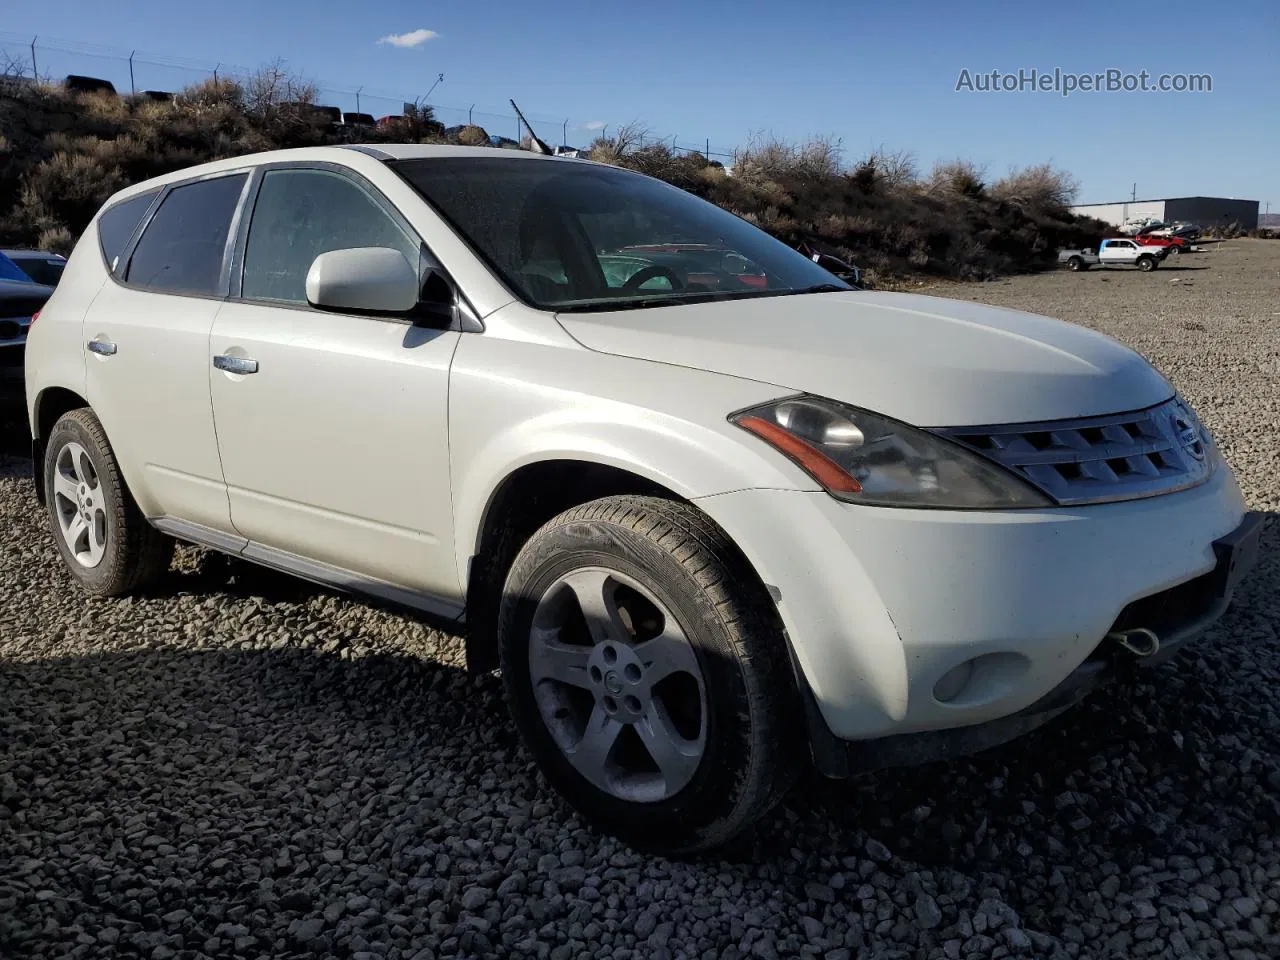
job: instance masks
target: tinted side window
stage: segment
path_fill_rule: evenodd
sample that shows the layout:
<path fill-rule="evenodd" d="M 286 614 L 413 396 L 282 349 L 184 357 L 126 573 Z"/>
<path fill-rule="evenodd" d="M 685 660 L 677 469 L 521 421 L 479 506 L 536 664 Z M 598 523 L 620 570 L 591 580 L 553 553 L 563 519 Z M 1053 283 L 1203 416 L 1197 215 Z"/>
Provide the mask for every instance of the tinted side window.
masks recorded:
<path fill-rule="evenodd" d="M 407 235 L 380 205 L 363 189 L 347 177 L 321 170 L 283 169 L 265 173 L 252 216 L 245 250 L 242 295 L 246 298 L 306 303 L 305 280 L 312 263 L 318 255 L 332 250 L 365 247 L 388 247 L 400 251 L 414 268 L 418 268 L 420 243 Z"/>
<path fill-rule="evenodd" d="M 148 225 L 131 258 L 126 279 L 130 284 L 165 292 L 214 295 L 219 294 L 219 283 L 229 229 L 247 173 L 201 181 L 172 189 Z"/>
<path fill-rule="evenodd" d="M 57 286 L 66 264 L 62 261 L 45 259 L 36 260 L 24 260 L 20 265 L 22 270 L 36 282 L 50 286 Z"/>
<path fill-rule="evenodd" d="M 116 204 L 105 211 L 99 219 L 98 228 L 101 249 L 109 270 L 115 270 L 117 259 L 124 250 L 143 217 L 160 190 L 154 190 L 128 199 Z"/>

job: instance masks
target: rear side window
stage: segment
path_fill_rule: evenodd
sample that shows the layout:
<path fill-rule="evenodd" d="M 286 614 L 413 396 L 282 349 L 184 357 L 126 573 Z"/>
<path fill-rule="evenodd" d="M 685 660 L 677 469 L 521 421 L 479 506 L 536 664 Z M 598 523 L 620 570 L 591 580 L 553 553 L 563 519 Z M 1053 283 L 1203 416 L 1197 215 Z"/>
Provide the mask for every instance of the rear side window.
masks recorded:
<path fill-rule="evenodd" d="M 409 237 L 371 195 L 347 177 L 321 170 L 287 169 L 267 171 L 263 179 L 251 219 L 244 257 L 242 296 L 246 298 L 306 303 L 305 279 L 316 256 L 333 250 L 366 247 L 387 247 L 400 251 L 414 268 L 418 268 L 420 243 Z"/>
<path fill-rule="evenodd" d="M 125 280 L 130 284 L 157 291 L 201 295 L 218 295 L 228 235 L 247 173 L 200 181 L 175 188 L 169 192 L 146 228 L 133 253 Z"/>
<path fill-rule="evenodd" d="M 24 258 L 18 265 L 24 273 L 37 283 L 47 285 L 52 287 L 57 285 L 65 267 L 65 261 L 45 258 L 36 259 Z"/>
<path fill-rule="evenodd" d="M 160 190 L 154 190 L 128 199 L 114 205 L 105 211 L 99 219 L 98 228 L 101 249 L 109 270 L 115 270 L 119 256 L 123 253 L 143 217 Z"/>

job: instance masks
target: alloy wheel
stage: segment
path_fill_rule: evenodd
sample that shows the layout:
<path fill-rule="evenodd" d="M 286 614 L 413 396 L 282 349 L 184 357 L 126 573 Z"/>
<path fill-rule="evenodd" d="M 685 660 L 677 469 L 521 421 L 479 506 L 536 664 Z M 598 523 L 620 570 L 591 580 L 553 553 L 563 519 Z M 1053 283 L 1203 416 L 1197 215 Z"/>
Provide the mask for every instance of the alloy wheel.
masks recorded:
<path fill-rule="evenodd" d="M 105 497 L 100 480 L 86 449 L 79 442 L 71 441 L 63 446 L 56 459 L 53 480 L 53 492 L 54 510 L 62 536 L 76 562 L 87 569 L 99 566 L 105 554 L 107 539 L 107 518 Z"/>
<path fill-rule="evenodd" d="M 673 797 L 692 780 L 706 748 L 708 708 L 705 682 L 695 651 L 679 622 L 653 592 L 624 574 L 600 567 L 579 568 L 559 577 L 544 593 L 534 613 L 529 642 L 530 673 L 539 710 L 554 742 L 572 766 L 596 787 L 621 800 L 652 803 Z"/>

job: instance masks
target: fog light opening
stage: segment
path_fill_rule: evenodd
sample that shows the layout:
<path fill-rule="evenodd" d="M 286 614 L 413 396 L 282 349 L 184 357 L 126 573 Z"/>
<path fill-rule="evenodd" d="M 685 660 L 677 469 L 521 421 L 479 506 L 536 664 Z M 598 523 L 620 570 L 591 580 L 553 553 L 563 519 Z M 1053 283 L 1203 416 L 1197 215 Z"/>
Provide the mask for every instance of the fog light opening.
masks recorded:
<path fill-rule="evenodd" d="M 975 667 L 975 660 L 970 659 L 953 668 L 936 682 L 933 692 L 933 696 L 938 702 L 945 703 L 953 701 L 963 693 L 973 676 Z"/>

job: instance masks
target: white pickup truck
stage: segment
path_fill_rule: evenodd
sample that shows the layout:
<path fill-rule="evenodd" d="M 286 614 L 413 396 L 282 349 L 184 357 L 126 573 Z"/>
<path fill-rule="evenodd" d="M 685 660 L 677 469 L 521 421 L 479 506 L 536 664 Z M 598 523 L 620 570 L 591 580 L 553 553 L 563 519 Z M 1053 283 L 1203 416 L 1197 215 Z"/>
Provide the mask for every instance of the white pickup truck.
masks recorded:
<path fill-rule="evenodd" d="M 1168 247 L 1145 246 L 1129 239 L 1110 239 L 1102 241 L 1096 253 L 1090 249 L 1059 251 L 1058 263 L 1065 263 L 1070 270 L 1077 271 L 1086 270 L 1095 265 L 1115 266 L 1122 265 L 1134 266 L 1145 272 L 1156 269 L 1167 254 Z"/>

